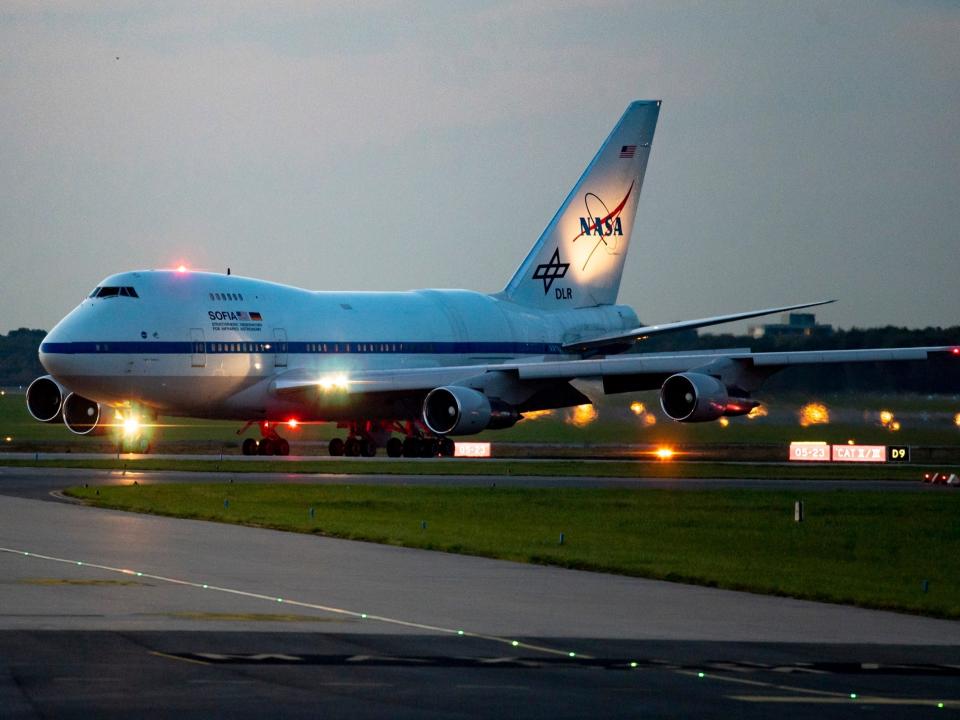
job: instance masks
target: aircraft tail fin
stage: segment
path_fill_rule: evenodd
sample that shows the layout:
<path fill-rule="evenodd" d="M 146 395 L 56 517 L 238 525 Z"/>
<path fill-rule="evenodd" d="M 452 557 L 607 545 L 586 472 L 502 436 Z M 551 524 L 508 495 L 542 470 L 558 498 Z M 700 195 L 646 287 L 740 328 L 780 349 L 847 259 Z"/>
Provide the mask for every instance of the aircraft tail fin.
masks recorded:
<path fill-rule="evenodd" d="M 630 105 L 506 287 L 498 296 L 522 304 L 543 309 L 563 309 L 615 304 L 661 102 L 660 100 L 634 101 Z"/>

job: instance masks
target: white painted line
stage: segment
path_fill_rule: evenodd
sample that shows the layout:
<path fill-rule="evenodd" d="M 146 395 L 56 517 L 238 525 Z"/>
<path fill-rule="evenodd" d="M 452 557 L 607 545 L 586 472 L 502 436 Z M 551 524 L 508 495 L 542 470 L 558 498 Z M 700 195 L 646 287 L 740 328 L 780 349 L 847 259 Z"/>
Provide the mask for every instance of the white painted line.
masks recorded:
<path fill-rule="evenodd" d="M 0 547 L 1 552 L 42 560 L 96 569 L 114 573 L 145 578 L 180 586 L 189 587 L 261 600 L 272 603 L 312 609 L 362 620 L 369 620 L 399 626 L 458 636 L 475 638 L 508 645 L 514 648 L 520 648 L 567 657 L 573 657 L 570 651 L 526 643 L 518 640 L 459 629 L 455 629 L 372 614 L 320 604 L 279 597 L 170 577 L 124 568 L 120 568 L 89 562 L 51 556 L 18 549 Z M 590 658 L 590 656 L 577 653 L 577 657 Z"/>

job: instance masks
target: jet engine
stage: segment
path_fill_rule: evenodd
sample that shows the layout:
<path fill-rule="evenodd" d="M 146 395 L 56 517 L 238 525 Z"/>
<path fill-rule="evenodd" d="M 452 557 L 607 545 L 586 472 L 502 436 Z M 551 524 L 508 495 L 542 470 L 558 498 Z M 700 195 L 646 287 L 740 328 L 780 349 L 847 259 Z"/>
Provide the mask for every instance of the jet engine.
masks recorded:
<path fill-rule="evenodd" d="M 702 422 L 715 420 L 723 416 L 736 416 L 748 414 L 759 402 L 746 398 L 730 398 L 727 387 L 719 380 L 707 374 L 690 372 L 672 375 L 663 383 L 660 393 L 660 403 L 663 410 L 671 419 L 682 422 Z"/>
<path fill-rule="evenodd" d="M 26 394 L 26 400 L 29 414 L 37 421 L 48 423 L 60 420 L 64 397 L 67 391 L 49 375 L 36 378 L 28 387 Z"/>
<path fill-rule="evenodd" d="M 475 390 L 458 386 L 447 386 L 434 389 L 427 394 L 423 404 L 422 415 L 424 422 L 431 431 L 438 435 L 466 435 L 478 433 L 486 429 L 500 429 L 513 426 L 520 418 L 519 412 L 514 408 L 501 401 L 489 399 L 486 395 Z"/>
<path fill-rule="evenodd" d="M 100 418 L 100 404 L 75 393 L 70 393 L 63 402 L 63 419 L 65 424 L 70 431 L 79 435 L 87 435 L 97 431 L 102 432 L 106 429 L 102 425 L 98 425 Z"/>

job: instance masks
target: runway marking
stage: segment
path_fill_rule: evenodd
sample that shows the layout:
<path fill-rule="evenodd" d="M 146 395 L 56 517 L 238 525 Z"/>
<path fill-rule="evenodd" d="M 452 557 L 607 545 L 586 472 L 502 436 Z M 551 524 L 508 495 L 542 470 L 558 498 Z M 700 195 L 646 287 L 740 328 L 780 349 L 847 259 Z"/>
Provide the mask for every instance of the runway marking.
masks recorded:
<path fill-rule="evenodd" d="M 149 651 L 149 654 L 160 657 L 192 664 L 205 665 L 209 665 L 210 663 L 195 659 L 173 655 L 159 651 Z"/>
<path fill-rule="evenodd" d="M 891 698 L 872 696 L 858 696 L 854 699 L 847 696 L 834 698 L 822 697 L 739 695 L 726 696 L 731 699 L 749 702 L 799 704 L 803 703 L 816 704 L 838 704 L 916 706 L 936 707 L 941 709 L 952 708 L 960 708 L 960 700 L 934 700 L 922 698 Z"/>
<path fill-rule="evenodd" d="M 124 568 L 120 568 L 89 562 L 46 555 L 18 549 L 0 547 L 0 552 L 54 562 L 90 568 L 163 582 L 184 587 L 189 587 L 227 594 L 321 611 L 361 620 L 368 620 L 403 627 L 463 637 L 469 637 L 558 656 L 590 658 L 590 656 L 546 646 L 523 642 L 519 640 L 465 630 L 422 623 L 302 601 L 170 577 Z"/>
<path fill-rule="evenodd" d="M 88 586 L 139 586 L 152 587 L 149 583 L 133 580 L 82 579 L 60 578 L 24 578 L 18 580 L 17 583 L 46 586 L 65 585 Z"/>
<path fill-rule="evenodd" d="M 707 673 L 678 670 L 677 674 L 745 685 L 790 691 L 798 694 L 789 696 L 771 695 L 729 695 L 730 699 L 753 702 L 810 703 L 829 704 L 918 705 L 941 708 L 950 707 L 960 707 L 960 701 L 955 700 L 920 698 L 893 698 L 877 696 L 862 696 L 856 693 L 845 693 L 792 686 Z"/>
<path fill-rule="evenodd" d="M 248 622 L 301 622 L 316 623 L 341 622 L 340 619 L 306 615 L 282 614 L 252 613 L 197 612 L 174 612 L 146 613 L 150 616 L 203 621 Z"/>

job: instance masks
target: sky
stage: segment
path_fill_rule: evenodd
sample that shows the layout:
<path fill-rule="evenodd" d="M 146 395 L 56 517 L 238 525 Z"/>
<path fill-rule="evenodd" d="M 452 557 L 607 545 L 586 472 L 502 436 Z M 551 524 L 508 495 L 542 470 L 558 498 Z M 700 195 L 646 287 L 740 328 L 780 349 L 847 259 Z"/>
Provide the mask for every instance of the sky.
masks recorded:
<path fill-rule="evenodd" d="M 953 2 L 627 2 L 415 3 L 372 0 L 320 3 L 154 3 L 5 1 L 0 9 L 0 332 L 19 327 L 50 328 L 109 273 L 186 265 L 323 290 L 403 290 L 424 287 L 459 287 L 491 293 L 503 288 L 631 99 L 663 99 L 619 298 L 649 324 L 831 298 L 841 302 L 817 310 L 818 319 L 840 327 L 958 325 L 960 284 L 960 5 Z"/>

